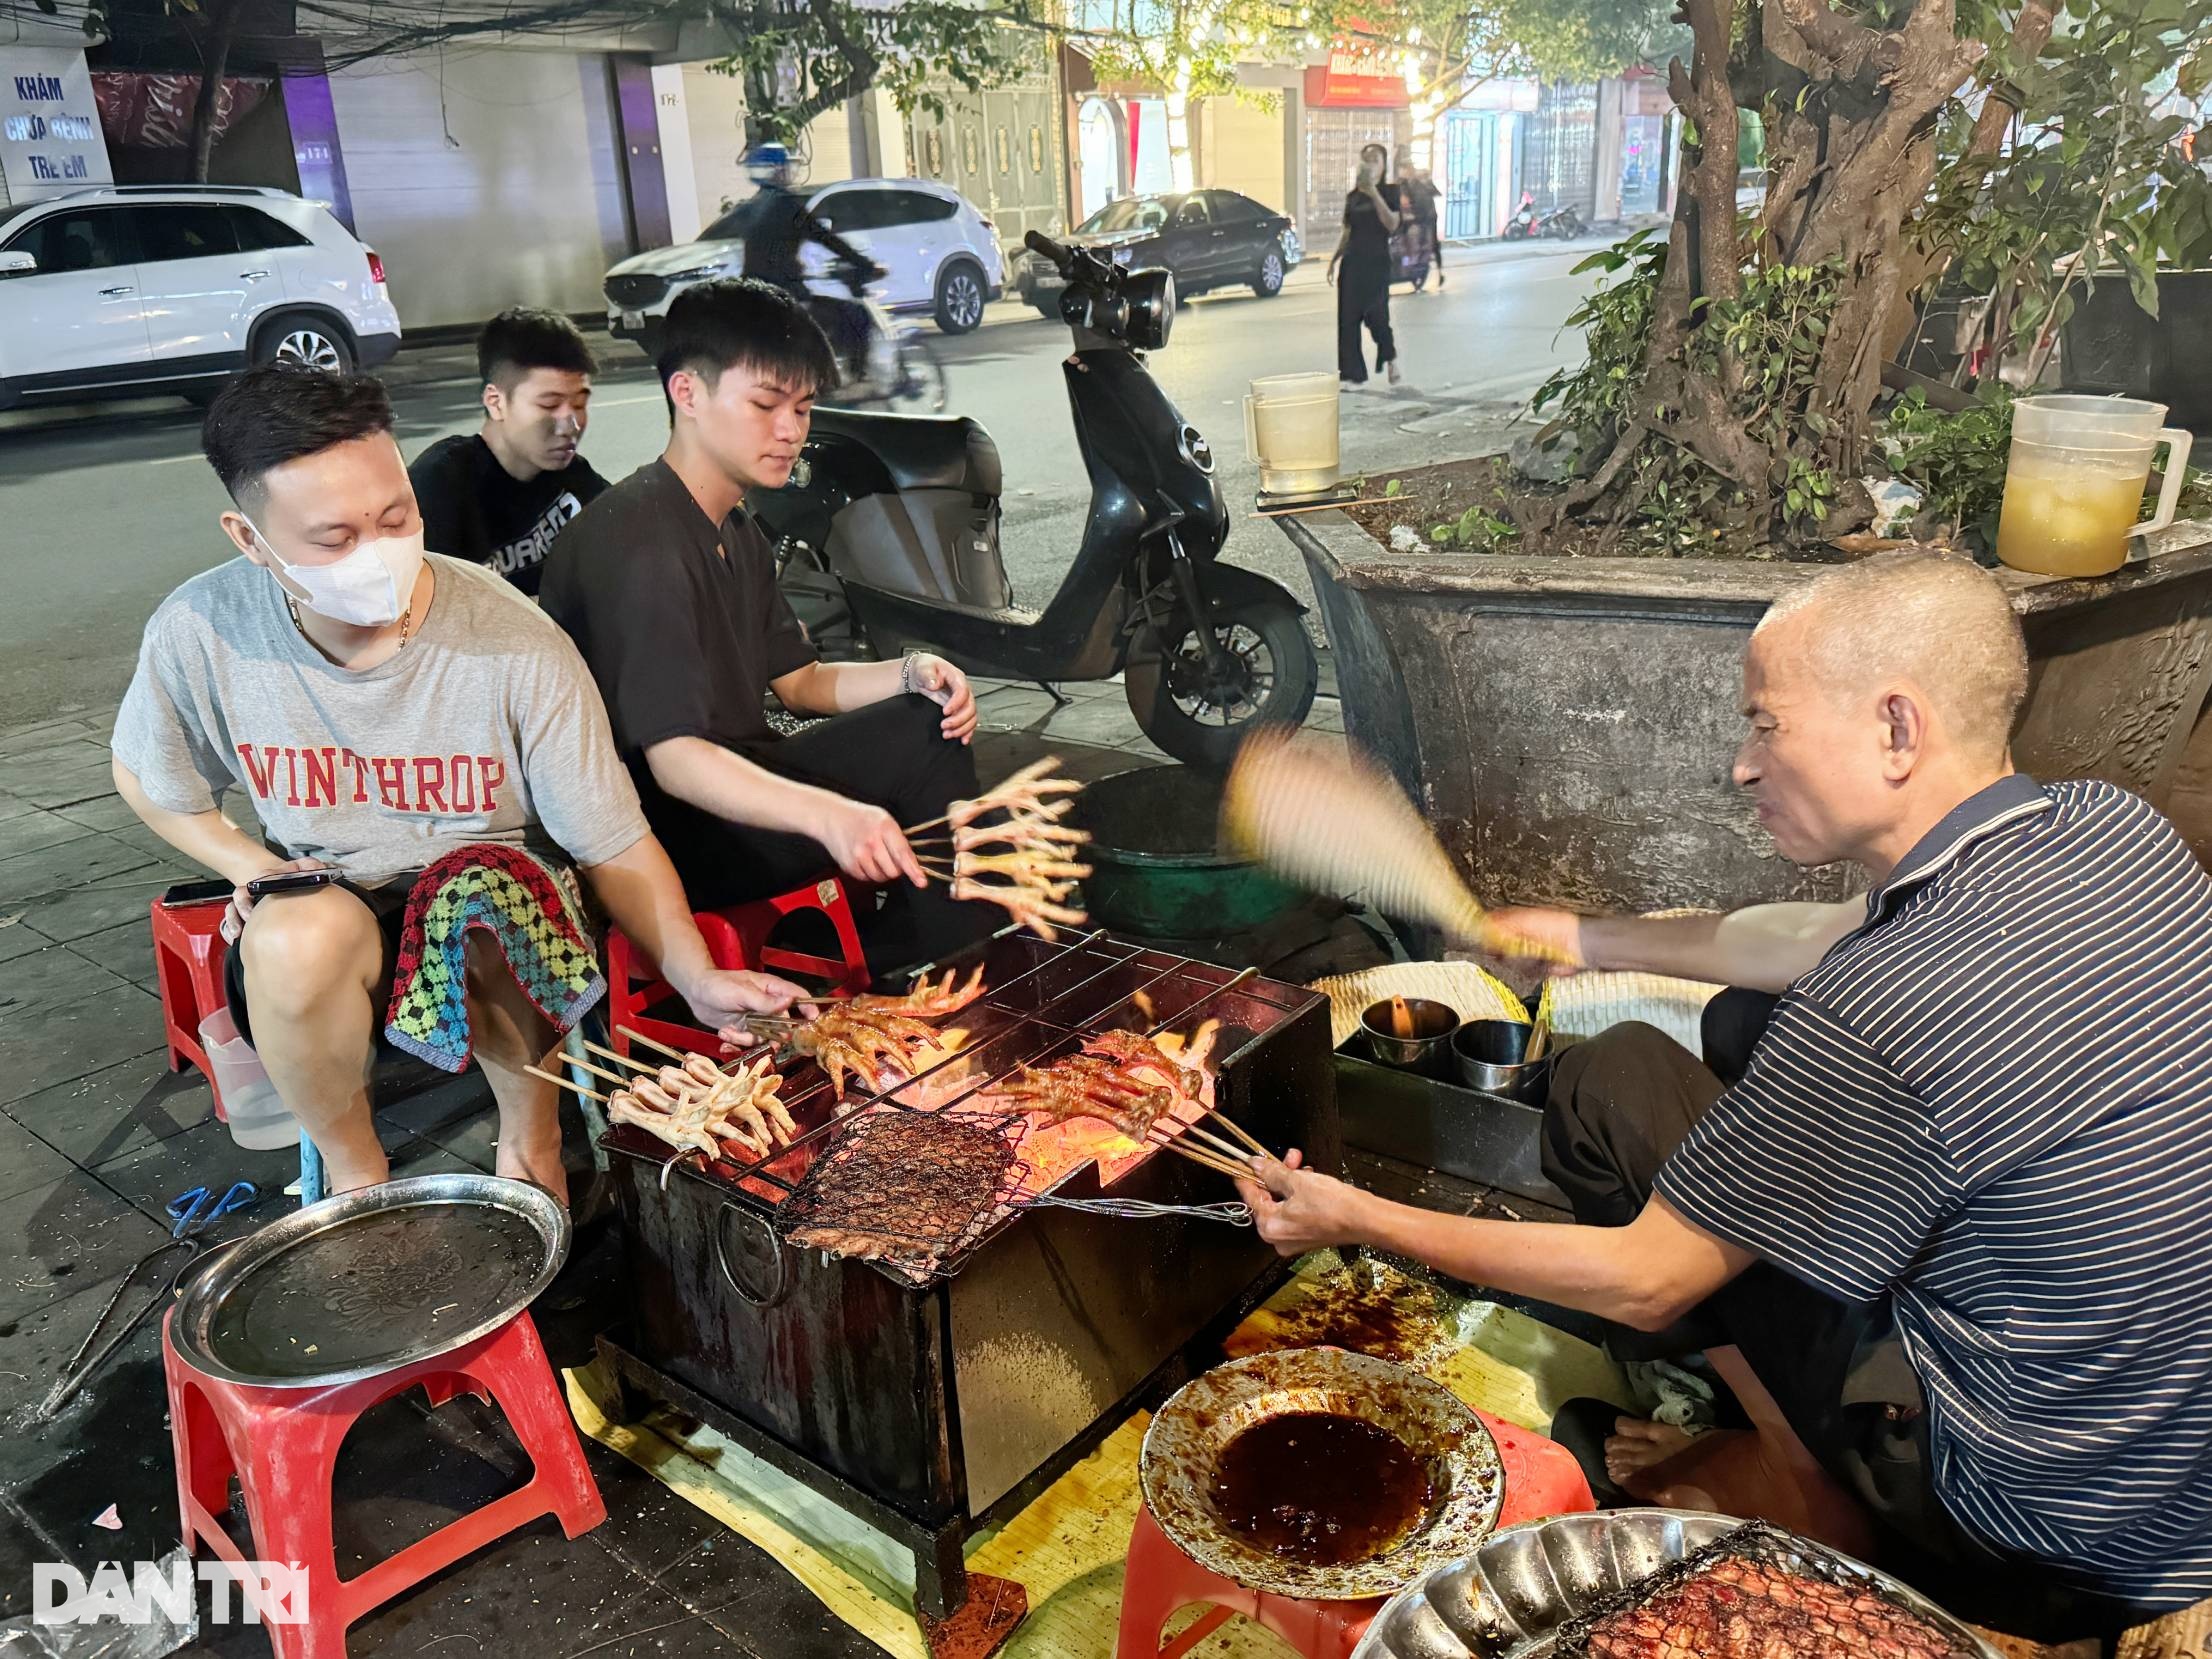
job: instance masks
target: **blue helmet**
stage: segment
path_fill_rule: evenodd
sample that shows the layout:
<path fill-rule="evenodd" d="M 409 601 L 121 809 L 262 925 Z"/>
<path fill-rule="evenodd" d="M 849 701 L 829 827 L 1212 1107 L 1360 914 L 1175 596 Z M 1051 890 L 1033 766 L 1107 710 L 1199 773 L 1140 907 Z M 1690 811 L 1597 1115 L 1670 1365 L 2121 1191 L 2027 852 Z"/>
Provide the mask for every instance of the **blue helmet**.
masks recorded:
<path fill-rule="evenodd" d="M 764 143 L 754 147 L 746 157 L 747 171 L 757 182 L 788 172 L 791 164 L 788 149 L 780 143 Z"/>

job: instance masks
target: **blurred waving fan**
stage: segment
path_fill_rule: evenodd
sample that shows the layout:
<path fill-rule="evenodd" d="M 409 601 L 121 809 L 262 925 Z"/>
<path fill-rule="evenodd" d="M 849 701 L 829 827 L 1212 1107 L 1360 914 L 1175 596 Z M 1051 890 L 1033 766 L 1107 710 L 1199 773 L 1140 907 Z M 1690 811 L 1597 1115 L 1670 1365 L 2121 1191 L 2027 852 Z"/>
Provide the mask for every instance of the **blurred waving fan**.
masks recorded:
<path fill-rule="evenodd" d="M 1379 912 L 1436 925 L 1454 938 L 1497 956 L 1549 959 L 1551 948 L 1496 927 L 1463 881 L 1454 863 L 1394 781 L 1367 761 L 1282 727 L 1257 731 L 1243 744 L 1227 781 L 1221 822 L 1225 844 L 1316 890 L 1342 895 L 1358 892 Z"/>

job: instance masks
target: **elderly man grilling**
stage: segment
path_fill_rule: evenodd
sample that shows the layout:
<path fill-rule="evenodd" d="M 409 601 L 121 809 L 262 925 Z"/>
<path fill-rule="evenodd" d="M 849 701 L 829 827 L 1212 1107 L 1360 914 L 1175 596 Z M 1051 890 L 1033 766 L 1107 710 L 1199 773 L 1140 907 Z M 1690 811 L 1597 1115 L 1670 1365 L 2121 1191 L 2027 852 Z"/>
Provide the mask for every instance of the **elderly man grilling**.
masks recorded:
<path fill-rule="evenodd" d="M 2025 646 L 1999 583 L 1965 560 L 1897 554 L 1827 573 L 1764 617 L 1743 663 L 1746 736 L 1733 770 L 1783 854 L 1799 864 L 1857 863 L 1872 885 L 1864 899 L 1663 921 L 1506 911 L 1501 921 L 1591 967 L 1677 974 L 1780 995 L 1732 1084 L 1648 1026 L 1621 1026 L 1560 1056 L 1544 1126 L 1546 1172 L 1571 1197 L 1579 1225 L 1525 1225 L 1439 1215 L 1387 1202 L 1286 1161 L 1245 1187 L 1263 1235 L 1286 1253 L 1349 1241 L 1400 1251 L 1459 1277 L 1705 1347 L 1753 1426 L 1683 1440 L 1623 1419 L 1607 1449 L 1608 1468 L 1631 1494 L 1772 1519 L 1882 1556 L 1963 1613 L 2047 1640 L 2111 1628 L 2212 1595 L 2212 883 L 2170 823 L 2137 797 L 2101 781 L 2042 784 L 2012 770 L 2008 736 L 2026 685 Z"/>

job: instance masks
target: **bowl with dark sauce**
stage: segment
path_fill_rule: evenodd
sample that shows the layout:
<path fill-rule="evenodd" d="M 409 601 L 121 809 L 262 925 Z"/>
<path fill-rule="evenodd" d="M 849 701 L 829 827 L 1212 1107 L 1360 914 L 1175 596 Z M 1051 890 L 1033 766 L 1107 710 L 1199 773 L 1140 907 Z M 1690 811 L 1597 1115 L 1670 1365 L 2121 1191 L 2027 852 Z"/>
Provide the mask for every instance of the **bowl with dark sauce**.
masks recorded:
<path fill-rule="evenodd" d="M 1440 1562 L 1468 1552 L 1493 1529 L 1502 1499 L 1502 1469 L 1495 1444 L 1479 1418 L 1441 1383 L 1388 1361 L 1334 1347 L 1271 1351 L 1230 1362 L 1189 1383 L 1154 1416 L 1139 1464 L 1145 1501 L 1161 1528 L 1198 1563 L 1249 1588 L 1307 1599 L 1359 1599 L 1390 1594 Z"/>

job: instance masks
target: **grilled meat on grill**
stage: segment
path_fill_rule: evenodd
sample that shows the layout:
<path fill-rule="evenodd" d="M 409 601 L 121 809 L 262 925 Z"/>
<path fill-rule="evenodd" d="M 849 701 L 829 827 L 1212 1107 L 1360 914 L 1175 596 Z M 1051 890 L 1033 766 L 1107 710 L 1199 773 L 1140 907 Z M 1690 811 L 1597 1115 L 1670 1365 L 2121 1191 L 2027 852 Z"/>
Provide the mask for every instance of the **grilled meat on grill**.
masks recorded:
<path fill-rule="evenodd" d="M 868 1091 L 880 1088 L 886 1076 L 905 1081 L 915 1075 L 917 1056 L 936 1048 L 938 1032 L 918 1019 L 884 1011 L 872 1011 L 847 1003 L 828 1003 L 814 1019 L 791 1027 L 787 1039 L 796 1052 L 813 1057 L 829 1078 L 835 1098 L 845 1100 L 848 1077 L 857 1078 Z"/>
<path fill-rule="evenodd" d="M 963 1240 L 1000 1199 L 1015 1154 L 1004 1133 L 978 1120 L 878 1106 L 852 1119 L 841 1141 L 812 1167 L 779 1212 L 779 1221 L 792 1241 L 844 1255 L 858 1255 L 925 1272 Z"/>
<path fill-rule="evenodd" d="M 861 995 L 851 998 L 848 1006 L 863 1013 L 896 1015 L 919 1019 L 940 1019 L 966 1007 L 983 994 L 983 967 L 979 964 L 966 982 L 957 984 L 957 970 L 948 969 L 941 985 L 922 976 L 904 996 Z"/>

